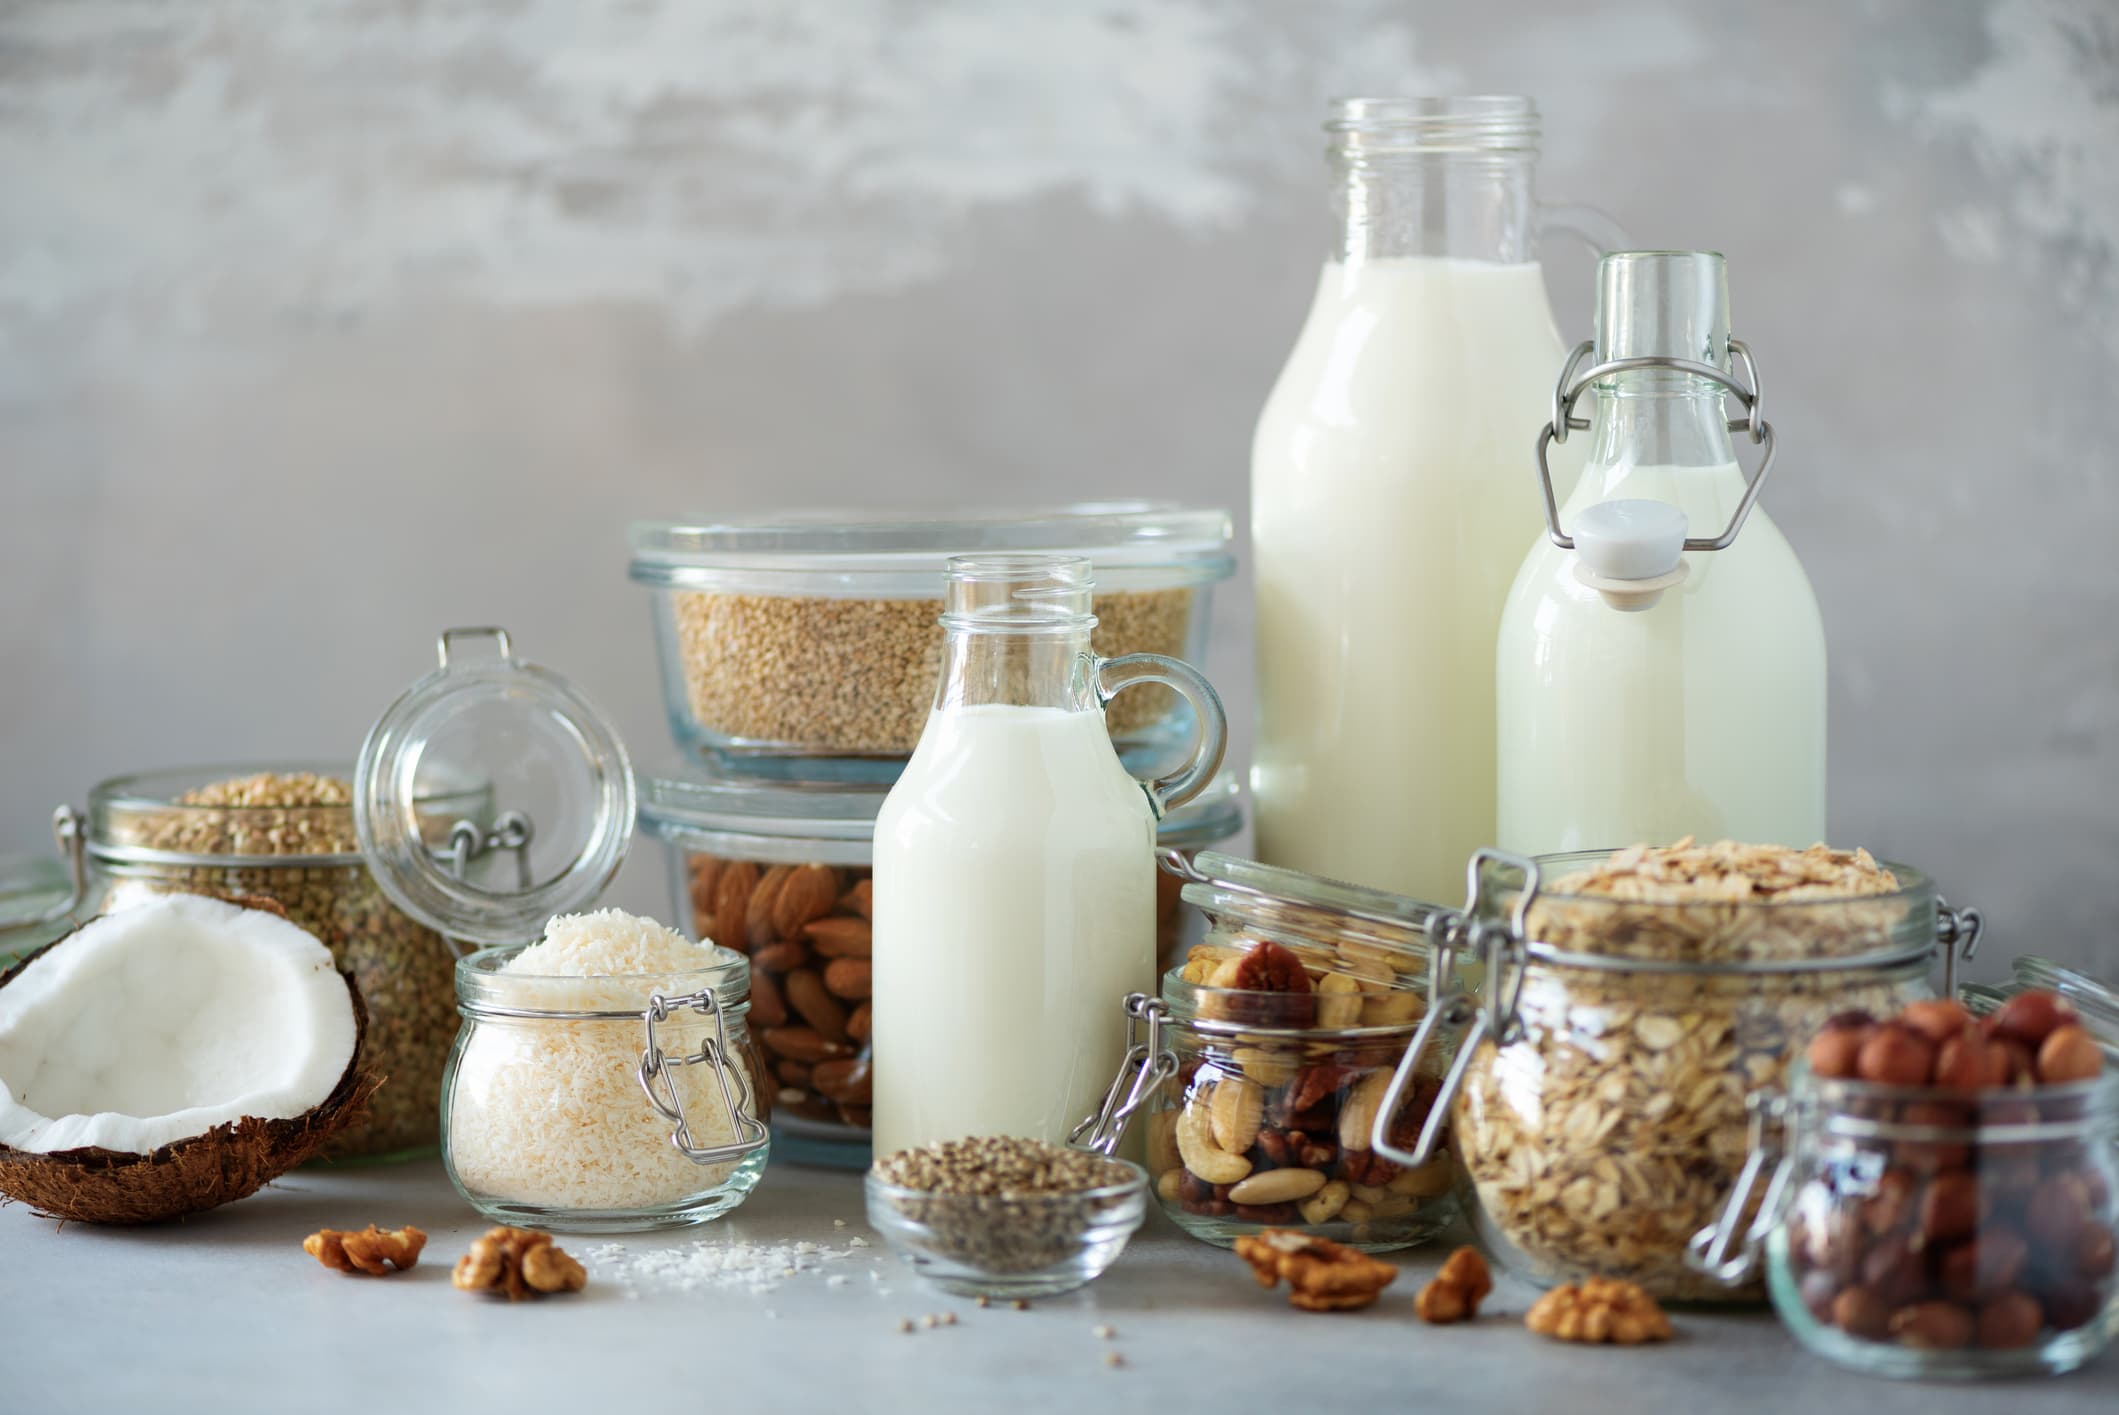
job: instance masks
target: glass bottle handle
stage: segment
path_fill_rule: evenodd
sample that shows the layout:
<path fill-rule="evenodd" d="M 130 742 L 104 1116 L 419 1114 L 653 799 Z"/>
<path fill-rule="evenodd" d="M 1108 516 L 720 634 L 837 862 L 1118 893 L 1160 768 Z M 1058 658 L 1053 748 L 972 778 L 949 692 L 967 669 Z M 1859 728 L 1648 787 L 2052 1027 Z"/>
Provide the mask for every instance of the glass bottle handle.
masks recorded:
<path fill-rule="evenodd" d="M 1160 684 L 1175 690 L 1191 704 L 1198 726 L 1193 749 L 1187 762 L 1178 771 L 1143 782 L 1158 819 L 1201 793 L 1219 769 L 1226 749 L 1226 713 L 1214 688 L 1198 670 L 1180 660 L 1159 654 L 1138 653 L 1093 660 L 1093 683 L 1100 708 L 1107 705 L 1120 691 L 1138 684 Z"/>
<path fill-rule="evenodd" d="M 1550 232 L 1573 235 L 1600 255 L 1628 247 L 1631 243 L 1623 227 L 1610 215 L 1593 206 L 1571 203 L 1538 203 L 1536 207 L 1536 234 L 1542 236 Z"/>

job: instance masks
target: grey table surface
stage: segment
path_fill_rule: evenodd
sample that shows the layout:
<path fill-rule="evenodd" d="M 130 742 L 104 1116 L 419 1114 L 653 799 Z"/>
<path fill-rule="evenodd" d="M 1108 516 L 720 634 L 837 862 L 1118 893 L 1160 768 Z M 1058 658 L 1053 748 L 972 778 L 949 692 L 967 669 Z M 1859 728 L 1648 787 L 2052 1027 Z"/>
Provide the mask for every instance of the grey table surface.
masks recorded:
<path fill-rule="evenodd" d="M 448 1267 L 484 1225 L 452 1191 L 436 1162 L 390 1167 L 295 1173 L 254 1198 L 181 1223 L 130 1231 L 58 1224 L 11 1205 L 0 1217 L 0 1409 L 22 1412 L 256 1410 L 412 1415 L 416 1412 L 704 1409 L 763 1411 L 1385 1410 L 1598 1412 L 1656 1410 L 1812 1412 L 2112 1411 L 2119 1400 L 2119 1355 L 2059 1380 L 1949 1386 L 1884 1382 L 1841 1371 L 1798 1350 L 1769 1313 L 1678 1313 L 1672 1345 L 1631 1350 L 1563 1347 L 1529 1335 L 1518 1322 L 1532 1292 L 1505 1279 L 1477 1325 L 1432 1329 L 1414 1319 L 1410 1298 L 1445 1250 L 1400 1255 L 1405 1271 L 1377 1307 L 1353 1314 L 1300 1314 L 1255 1285 L 1237 1258 L 1189 1239 L 1155 1214 L 1112 1270 L 1089 1288 L 1018 1311 L 949 1297 L 923 1285 L 865 1226 L 856 1176 L 776 1165 L 746 1206 L 720 1223 L 676 1233 L 562 1240 L 591 1263 L 584 1294 L 514 1306 L 453 1291 Z M 838 1254 L 768 1290 L 669 1290 L 619 1278 L 646 1249 L 701 1243 L 804 1241 Z M 366 1223 L 422 1225 L 431 1235 L 427 1259 L 405 1276 L 364 1280 L 327 1271 L 299 1250 L 305 1233 Z M 901 1332 L 901 1321 L 947 1311 L 958 1324 Z M 605 1242 L 624 1243 L 628 1257 L 593 1258 Z"/>

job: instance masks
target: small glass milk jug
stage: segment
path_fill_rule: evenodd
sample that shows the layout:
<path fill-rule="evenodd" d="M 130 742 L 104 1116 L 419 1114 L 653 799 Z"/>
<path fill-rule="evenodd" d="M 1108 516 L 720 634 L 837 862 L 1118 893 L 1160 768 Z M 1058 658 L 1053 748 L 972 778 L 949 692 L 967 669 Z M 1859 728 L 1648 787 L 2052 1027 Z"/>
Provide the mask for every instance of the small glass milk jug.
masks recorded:
<path fill-rule="evenodd" d="M 1672 841 L 1687 835 L 1803 847 L 1825 838 L 1825 644 L 1817 602 L 1794 551 L 1756 502 L 1774 454 L 1773 429 L 1761 418 L 1751 354 L 1731 336 L 1724 258 L 1713 252 L 1625 251 L 1601 259 L 1595 340 L 1576 347 L 1561 370 L 1552 419 L 1537 442 L 1548 534 L 1522 563 L 1503 614 L 1497 647 L 1498 835 L 1504 847 L 1530 855 Z M 1547 451 L 1577 431 L 1593 431 L 1591 455 L 1574 495 L 1558 506 Z M 1747 480 L 1737 463 L 1730 432 L 1741 431 L 1764 449 L 1759 471 Z M 1583 394 L 1594 393 L 1594 416 L 1573 416 Z M 1742 404 L 1743 418 L 1726 419 L 1725 396 Z"/>
<path fill-rule="evenodd" d="M 1047 554 L 954 558 L 948 570 L 943 667 L 934 706 L 915 750 L 876 818 L 873 873 L 874 1153 L 971 1135 L 1014 1134 L 1058 1142 L 1101 1095 L 1126 1046 L 1116 1001 L 1153 988 L 1156 944 L 1156 820 L 1206 786 L 1224 754 L 1225 717 L 1211 685 L 1190 666 L 1154 653 L 1099 659 L 1090 650 L 1092 580 L 1088 561 Z M 1139 683 L 1162 683 L 1190 699 L 1200 725 L 1190 758 L 1176 774 L 1150 782 L 1136 780 L 1121 764 L 1105 729 L 1104 706 L 1121 689 Z"/>

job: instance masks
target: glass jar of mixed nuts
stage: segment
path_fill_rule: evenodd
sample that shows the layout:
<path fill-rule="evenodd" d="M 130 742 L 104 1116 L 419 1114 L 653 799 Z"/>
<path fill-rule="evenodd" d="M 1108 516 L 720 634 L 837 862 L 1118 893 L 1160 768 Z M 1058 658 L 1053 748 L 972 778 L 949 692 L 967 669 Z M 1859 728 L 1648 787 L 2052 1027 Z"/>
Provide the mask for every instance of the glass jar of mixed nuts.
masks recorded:
<path fill-rule="evenodd" d="M 1145 1109 L 1148 1167 L 1164 1212 L 1189 1234 L 1222 1247 L 1266 1227 L 1302 1228 L 1373 1252 L 1410 1246 L 1435 1235 L 1455 1214 L 1451 1160 L 1442 1149 L 1420 1167 L 1402 1166 L 1374 1151 L 1371 1135 L 1397 1067 L 1426 1013 L 1428 953 L 1419 931 L 1425 905 L 1208 852 L 1190 860 L 1166 849 L 1163 868 L 1184 881 L 1183 898 L 1206 913 L 1210 931 L 1162 981 L 1160 997 L 1126 999 L 1132 1046 L 1102 1109 L 1078 1130 L 1076 1140 L 1110 1152 L 1133 1114 Z M 1409 1144 L 1425 1120 L 1450 1056 L 1434 1047 L 1398 1112 L 1398 1138 Z"/>
<path fill-rule="evenodd" d="M 804 1163 L 863 1169 L 870 1163 L 869 898 L 874 822 L 887 788 L 763 780 L 696 770 L 642 782 L 639 821 L 668 846 L 676 916 L 689 921 L 693 934 L 747 954 L 752 965 L 750 1027 L 770 1065 L 776 1155 Z M 1242 820 L 1233 781 L 1210 789 L 1160 823 L 1158 839 L 1186 855 L 1238 834 Z M 1159 900 L 1159 951 L 1179 955 L 1197 919 L 1171 889 Z"/>
<path fill-rule="evenodd" d="M 1485 962 L 1484 998 L 1454 991 L 1438 1007 L 1438 1032 L 1463 1035 L 1464 1061 L 1443 1099 L 1475 1225 L 1487 1247 L 1521 1277 L 1548 1285 L 1596 1275 L 1634 1281 L 1660 1299 L 1719 1303 L 1763 1301 L 1761 1284 L 1727 1286 L 1687 1265 L 1687 1242 L 1716 1218 L 1746 1159 L 1748 1093 L 1780 1082 L 1792 1055 L 1829 1016 L 1851 1007 L 1886 1013 L 1930 993 L 1928 975 L 1938 950 L 1977 940 L 1977 914 L 1949 912 L 1926 877 L 1904 866 L 1883 866 L 1864 853 L 1683 842 L 1676 846 L 1522 859 L 1486 851 L 1485 898 L 1435 920 L 1435 934 L 1453 953 Z M 1379 1124 L 1378 1151 L 1401 1163 L 1425 1162 L 1433 1143 L 1400 1146 Z"/>
<path fill-rule="evenodd" d="M 367 1014 L 365 1057 L 385 1078 L 364 1119 L 326 1147 L 324 1158 L 400 1158 L 433 1153 L 438 1146 L 442 1072 L 457 1030 L 454 972 L 456 952 L 441 935 L 404 914 L 383 894 L 364 860 L 355 832 L 350 773 L 342 766 L 308 763 L 269 767 L 164 771 L 109 779 L 92 790 L 85 822 L 61 812 L 85 857 L 85 898 L 75 907 L 80 916 L 121 909 L 170 892 L 272 901 L 323 942 L 360 990 Z M 482 788 L 432 799 L 437 820 L 445 822 L 479 812 Z"/>

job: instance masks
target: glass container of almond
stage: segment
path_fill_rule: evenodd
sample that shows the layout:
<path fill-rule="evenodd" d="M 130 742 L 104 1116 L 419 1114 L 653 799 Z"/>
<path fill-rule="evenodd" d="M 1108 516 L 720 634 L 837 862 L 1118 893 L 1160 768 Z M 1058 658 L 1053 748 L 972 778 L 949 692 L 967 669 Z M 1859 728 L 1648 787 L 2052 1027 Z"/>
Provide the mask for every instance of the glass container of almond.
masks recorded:
<path fill-rule="evenodd" d="M 1408 1166 L 1429 1161 L 1447 1123 L 1476 1233 L 1516 1276 L 1546 1286 L 1598 1276 L 1635 1282 L 1661 1301 L 1762 1302 L 1763 1283 L 1725 1284 L 1687 1264 L 1687 1243 L 1719 1213 L 1746 1160 L 1749 1092 L 1779 1083 L 1808 1036 L 1832 1014 L 1857 1005 L 1881 1013 L 1928 995 L 1934 961 L 1976 938 L 1977 914 L 1949 910 L 1925 875 L 1856 851 L 1684 840 L 1670 846 L 1531 858 L 1484 850 L 1472 859 L 1466 907 L 1433 913 L 1428 924 L 1443 982 L 1429 993 L 1439 999 L 1383 1105 L 1373 1141 L 1381 1157 Z M 1428 1124 L 1411 1128 L 1401 1107 L 1418 1108 L 1432 1045 L 1456 1037 L 1459 1050 Z M 1484 963 L 1481 994 L 1448 980 L 1451 959 Z"/>
<path fill-rule="evenodd" d="M 1425 1015 L 1430 960 L 1422 925 L 1431 907 L 1400 897 L 1204 851 L 1192 859 L 1165 849 L 1161 865 L 1209 922 L 1209 935 L 1163 976 L 1159 996 L 1125 999 L 1132 1044 L 1104 1103 L 1070 1138 L 1110 1154 L 1135 1114 L 1146 1111 L 1148 1170 L 1163 1211 L 1188 1234 L 1221 1247 L 1268 1227 L 1303 1229 L 1370 1252 L 1409 1247 L 1436 1235 L 1455 1215 L 1451 1159 L 1444 1148 L 1421 1167 L 1402 1166 L 1376 1153 L 1370 1135 L 1393 1073 Z M 1397 1122 L 1407 1142 L 1423 1123 L 1450 1056 L 1439 1049 L 1430 1055 Z"/>
<path fill-rule="evenodd" d="M 1961 1378 L 2065 1372 L 2094 1359 L 2119 1327 L 2119 1282 L 2115 1282 L 2115 1194 L 2119 1194 L 2119 1076 L 2071 1003 L 2055 992 L 2034 989 L 1977 1018 L 1952 998 L 1914 1002 L 1888 1018 L 1848 1011 L 1818 1031 L 1786 1089 L 1755 1094 L 1753 1137 L 1744 1177 L 1717 1224 L 1699 1235 L 1694 1249 L 1700 1268 L 1737 1281 L 1748 1275 L 1761 1253 L 1775 1310 L 1805 1348 L 1860 1371 L 1892 1377 Z"/>

